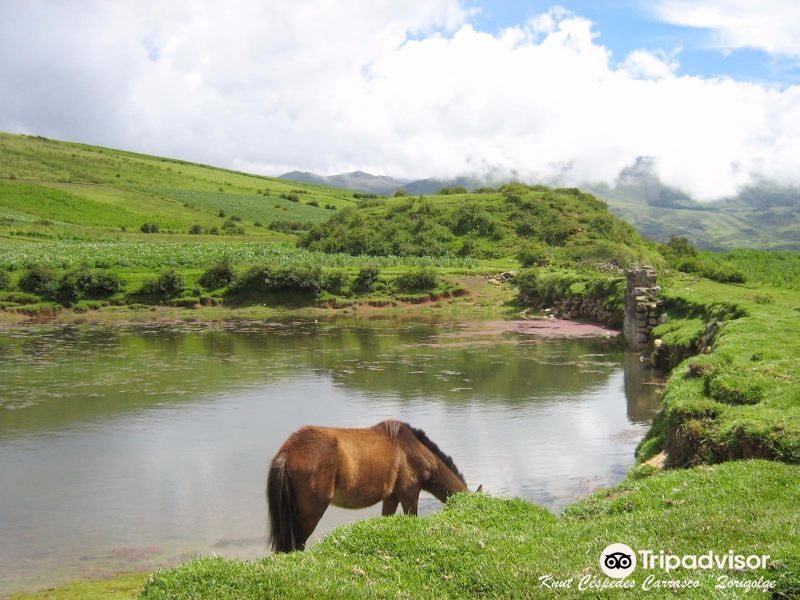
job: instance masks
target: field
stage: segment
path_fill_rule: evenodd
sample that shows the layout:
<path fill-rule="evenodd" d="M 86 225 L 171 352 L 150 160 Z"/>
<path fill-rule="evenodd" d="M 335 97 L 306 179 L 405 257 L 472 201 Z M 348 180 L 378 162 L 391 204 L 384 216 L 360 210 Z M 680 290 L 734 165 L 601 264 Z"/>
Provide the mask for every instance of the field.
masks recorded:
<path fill-rule="evenodd" d="M 86 145 L 54 141 L 41 138 L 0 133 L 0 236 L 7 238 L 31 237 L 40 239 L 136 237 L 144 224 L 155 224 L 163 234 L 186 234 L 196 225 L 201 232 L 215 229 L 223 235 L 227 221 L 244 230 L 233 234 L 265 239 L 286 239 L 269 229 L 270 224 L 281 221 L 308 225 L 326 220 L 335 210 L 354 205 L 352 192 L 251 175 L 174 160 Z"/>

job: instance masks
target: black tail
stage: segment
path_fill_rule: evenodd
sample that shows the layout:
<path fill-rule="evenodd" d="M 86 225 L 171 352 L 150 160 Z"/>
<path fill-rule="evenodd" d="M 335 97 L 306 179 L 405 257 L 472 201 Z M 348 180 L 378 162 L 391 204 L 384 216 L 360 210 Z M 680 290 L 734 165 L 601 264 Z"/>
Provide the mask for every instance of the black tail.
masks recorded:
<path fill-rule="evenodd" d="M 293 490 L 288 475 L 284 458 L 282 456 L 274 458 L 268 475 L 267 494 L 270 522 L 269 542 L 275 552 L 290 552 L 297 548 L 296 540 L 297 514 Z"/>

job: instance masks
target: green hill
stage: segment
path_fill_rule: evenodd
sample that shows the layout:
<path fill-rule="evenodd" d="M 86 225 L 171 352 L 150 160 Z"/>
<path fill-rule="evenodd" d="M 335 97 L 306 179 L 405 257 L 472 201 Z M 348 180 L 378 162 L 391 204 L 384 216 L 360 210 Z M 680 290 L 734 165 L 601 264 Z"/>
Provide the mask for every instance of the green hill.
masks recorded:
<path fill-rule="evenodd" d="M 527 245 L 535 245 L 554 262 L 595 264 L 608 262 L 621 266 L 645 260 L 657 260 L 651 244 L 642 239 L 632 226 L 610 213 L 605 203 L 576 189 L 551 189 L 541 186 L 526 186 L 514 183 L 480 193 L 462 193 L 411 198 L 405 197 L 362 202 L 358 207 L 341 211 L 324 223 L 314 226 L 299 242 L 307 249 L 363 255 L 435 256 L 452 255 L 482 259 L 512 257 Z"/>
<path fill-rule="evenodd" d="M 176 160 L 81 144 L 56 141 L 43 138 L 0 133 L 0 235 L 63 239 L 67 237 L 119 237 L 120 233 L 139 233 L 143 225 L 155 225 L 160 233 L 177 235 L 190 233 L 285 238 L 279 231 L 296 230 L 326 220 L 337 210 L 354 204 L 352 192 L 253 175 Z"/>

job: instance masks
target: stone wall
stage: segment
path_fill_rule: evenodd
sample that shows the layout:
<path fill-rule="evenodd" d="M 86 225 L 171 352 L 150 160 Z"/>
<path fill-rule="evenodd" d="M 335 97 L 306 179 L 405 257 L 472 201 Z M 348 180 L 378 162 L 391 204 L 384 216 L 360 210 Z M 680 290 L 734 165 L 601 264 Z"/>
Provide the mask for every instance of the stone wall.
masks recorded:
<path fill-rule="evenodd" d="M 663 304 L 659 297 L 661 290 L 657 283 L 656 271 L 651 267 L 646 266 L 631 268 L 627 273 L 623 330 L 628 347 L 634 350 L 641 351 L 648 345 L 652 329 L 660 323 L 663 310 Z"/>

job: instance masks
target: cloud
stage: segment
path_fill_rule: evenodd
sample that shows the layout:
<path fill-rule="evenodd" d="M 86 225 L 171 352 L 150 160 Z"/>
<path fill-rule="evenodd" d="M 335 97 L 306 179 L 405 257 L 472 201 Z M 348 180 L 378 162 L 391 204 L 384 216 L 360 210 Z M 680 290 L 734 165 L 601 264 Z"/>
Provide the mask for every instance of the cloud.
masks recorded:
<path fill-rule="evenodd" d="M 676 58 L 678 52 L 668 53 L 661 51 L 654 52 L 642 49 L 637 49 L 629 54 L 623 64 L 624 69 L 634 78 L 645 78 L 660 79 L 674 74 L 680 66 Z"/>
<path fill-rule="evenodd" d="M 675 53 L 636 50 L 618 65 L 589 20 L 559 7 L 494 35 L 476 30 L 469 22 L 470 13 L 454 0 L 359 1 L 305 0 L 290 3 L 243 0 L 233 7 L 218 2 L 36 3 L 19 0 L 4 3 L 0 9 L 0 128 L 114 146 L 272 174 L 297 168 L 327 173 L 358 169 L 401 177 L 445 177 L 466 174 L 513 174 L 526 179 L 574 183 L 611 180 L 639 156 L 652 156 L 662 179 L 700 199 L 720 198 L 761 177 L 800 184 L 795 162 L 800 153 L 800 87 L 780 89 L 731 80 L 680 76 Z"/>
<path fill-rule="evenodd" d="M 800 3 L 794 0 L 661 0 L 656 5 L 655 13 L 660 19 L 673 24 L 710 30 L 713 34 L 713 45 L 725 50 L 734 50 L 742 48 L 758 49 L 771 54 L 800 58 Z"/>

